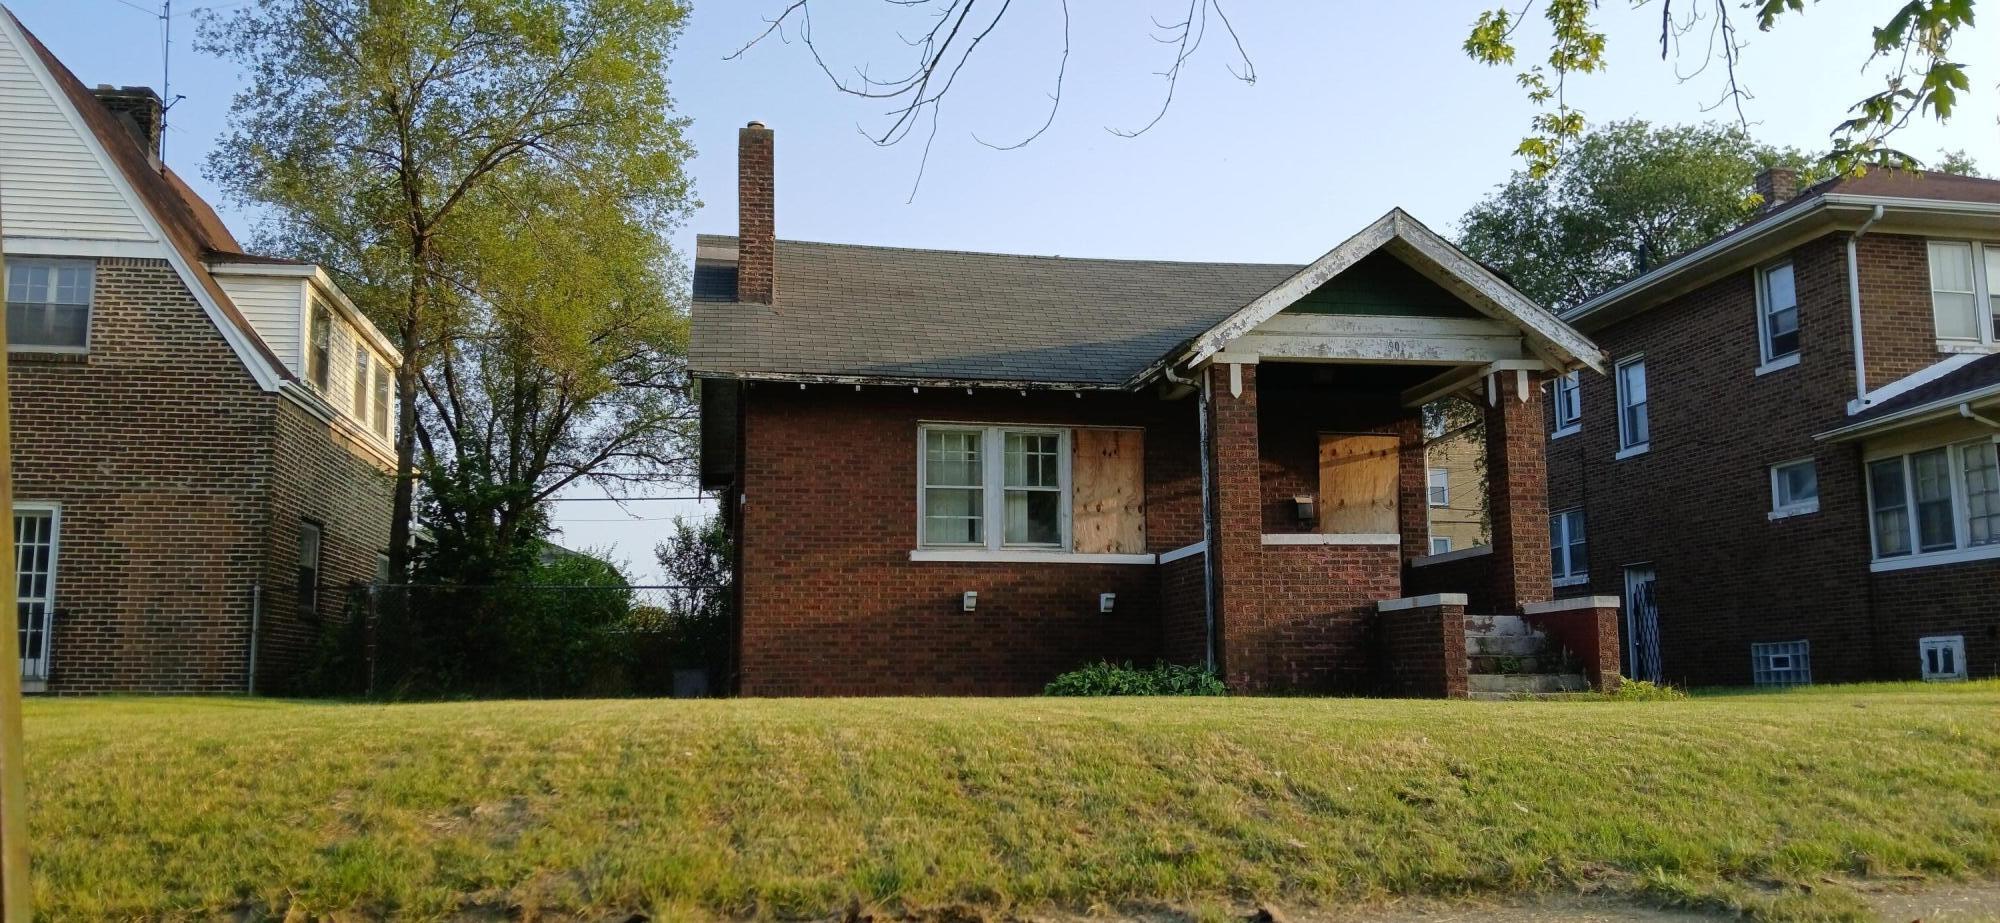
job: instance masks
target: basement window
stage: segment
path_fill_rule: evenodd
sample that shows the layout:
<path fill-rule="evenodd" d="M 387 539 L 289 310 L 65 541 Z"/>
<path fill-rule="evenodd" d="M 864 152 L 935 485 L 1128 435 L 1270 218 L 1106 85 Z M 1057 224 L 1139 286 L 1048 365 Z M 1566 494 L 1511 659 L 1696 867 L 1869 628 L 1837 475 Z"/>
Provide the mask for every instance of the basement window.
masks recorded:
<path fill-rule="evenodd" d="M 6 266 L 6 334 L 10 351 L 57 352 L 81 353 L 87 350 L 95 263 L 84 260 L 9 259 Z"/>
<path fill-rule="evenodd" d="M 1809 640 L 1751 644 L 1754 683 L 1759 686 L 1776 685 L 1802 685 L 1811 683 Z"/>
<path fill-rule="evenodd" d="M 1962 635 L 1923 637 L 1919 641 L 1922 675 L 1924 681 L 1957 681 L 1967 679 L 1964 648 L 1964 639 Z"/>

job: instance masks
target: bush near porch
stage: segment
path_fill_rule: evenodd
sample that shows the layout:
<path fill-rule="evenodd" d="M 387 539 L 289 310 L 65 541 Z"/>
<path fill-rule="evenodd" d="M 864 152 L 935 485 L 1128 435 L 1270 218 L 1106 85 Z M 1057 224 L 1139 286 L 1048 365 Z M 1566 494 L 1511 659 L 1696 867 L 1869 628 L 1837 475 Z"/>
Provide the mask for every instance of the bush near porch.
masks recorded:
<path fill-rule="evenodd" d="M 1302 905 L 1409 895 L 1486 896 L 1585 889 L 1781 918 L 1839 918 L 1860 913 L 1849 876 L 1994 876 L 2000 864 L 2000 682 L 1872 686 L 1666 701 L 1474 702 L 1239 698 L 1165 699 L 586 701 L 371 705 L 248 700 L 36 700 L 27 709 L 34 889 L 47 920 L 319 916 L 422 919 L 821 916 L 860 909 L 994 911 L 1171 904 L 1198 909 L 1257 899 Z"/>

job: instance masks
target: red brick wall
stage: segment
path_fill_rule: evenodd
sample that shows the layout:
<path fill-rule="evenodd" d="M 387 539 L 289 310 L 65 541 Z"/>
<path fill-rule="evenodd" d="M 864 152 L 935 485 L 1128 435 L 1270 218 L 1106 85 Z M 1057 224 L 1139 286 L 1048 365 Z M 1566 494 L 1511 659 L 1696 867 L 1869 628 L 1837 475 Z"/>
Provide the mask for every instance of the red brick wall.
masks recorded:
<path fill-rule="evenodd" d="M 1566 651 L 1581 663 L 1583 673 L 1595 690 L 1608 691 L 1612 679 L 1621 673 L 1621 649 L 1619 644 L 1620 608 L 1612 607 L 1574 609 L 1525 615 L 1525 620 L 1536 629 L 1545 633 L 1554 645 Z"/>
<path fill-rule="evenodd" d="M 1251 618 L 1224 624 L 1230 652 L 1225 678 L 1235 690 L 1265 692 L 1359 693 L 1368 690 L 1373 677 L 1366 633 L 1368 619 L 1379 601 L 1402 597 L 1399 549 L 1395 546 L 1286 545 L 1264 547 L 1255 581 L 1258 605 Z M 1239 578 L 1232 573 L 1224 579 L 1235 583 Z"/>
<path fill-rule="evenodd" d="M 1928 249 L 1925 238 L 1899 235 L 1869 234 L 1857 241 L 1856 252 L 1863 306 L 1864 357 L 1870 389 L 1876 389 L 1930 366 L 1944 357 L 1938 350 L 1929 284 Z"/>
<path fill-rule="evenodd" d="M 920 420 L 1146 427 L 1148 548 L 1157 553 L 1201 540 L 1195 402 L 1137 395 L 982 392 L 817 386 L 809 388 L 760 384 L 746 388 L 742 493 L 740 690 L 747 695 L 1034 693 L 1059 673 L 1098 659 L 1152 661 L 1162 653 L 1161 578 L 1155 565 L 950 563 L 915 562 L 917 433 Z M 970 589 L 980 594 L 975 614 L 961 611 L 960 595 Z M 1116 592 L 1117 611 L 1099 614 L 1098 593 Z"/>
<path fill-rule="evenodd" d="M 344 622 L 349 588 L 375 578 L 378 556 L 388 548 L 394 484 L 388 469 L 347 447 L 347 437 L 292 400 L 277 401 L 278 434 L 274 452 L 276 472 L 271 491 L 271 516 L 266 544 L 266 590 L 260 625 L 257 684 L 259 692 L 289 692 L 328 623 Z M 300 613 L 297 574 L 300 528 L 308 520 L 321 524 L 320 584 L 316 615 Z"/>
<path fill-rule="evenodd" d="M 1381 659 L 1382 691 L 1400 697 L 1467 698 L 1469 691 L 1465 606 L 1443 605 L 1375 613 L 1373 620 Z"/>
<path fill-rule="evenodd" d="M 1812 437 L 1843 422 L 1854 387 L 1843 237 L 1828 235 L 1792 251 L 1800 300 L 1801 364 L 1758 377 L 1752 373 L 1761 361 L 1752 273 L 1746 269 L 1609 327 L 1585 330 L 1616 359 L 1641 351 L 1646 355 L 1652 425 L 1649 453 L 1619 461 L 1613 380 L 1583 373 L 1583 431 L 1549 443 L 1549 509 L 1586 507 L 1590 584 L 1562 590 L 1563 595 L 1623 595 L 1623 567 L 1644 562 L 1656 569 L 1663 667 L 1667 680 L 1701 685 L 1748 684 L 1752 642 L 1811 640 L 1814 678 L 1823 682 L 1872 677 L 1874 634 L 1868 603 L 1868 537 L 1858 456 L 1850 446 L 1818 442 Z M 1772 521 L 1768 465 L 1808 456 L 1817 459 L 1820 513 Z"/>
<path fill-rule="evenodd" d="M 263 580 L 271 603 L 274 557 L 282 548 L 296 554 L 296 522 L 287 544 L 272 517 L 273 492 L 299 490 L 280 483 L 299 467 L 288 459 L 345 452 L 317 433 L 297 427 L 278 396 L 260 389 L 165 261 L 123 258 L 98 260 L 88 357 L 13 354 L 10 368 L 17 502 L 59 502 L 61 515 L 50 692 L 241 692 L 244 688 L 254 585 Z M 328 580 L 364 579 L 373 573 L 372 551 L 362 569 L 345 549 L 357 516 L 376 515 L 386 543 L 386 499 L 379 509 L 324 505 L 329 541 Z M 277 689 L 303 652 L 302 631 L 278 628 L 283 658 L 266 662 L 259 688 Z M 327 473 L 303 494 L 354 490 L 344 474 Z M 329 462 L 327 468 L 351 471 L 351 463 Z M 280 441 L 300 450 L 278 453 Z M 278 585 L 294 585 L 289 569 Z"/>
<path fill-rule="evenodd" d="M 1184 664 L 1205 664 L 1207 655 L 1205 555 L 1195 555 L 1158 565 L 1160 588 L 1162 631 L 1160 656 L 1163 660 Z"/>
<path fill-rule="evenodd" d="M 1874 575 L 1871 589 L 1879 623 L 1879 672 L 1886 678 L 1911 679 L 1920 678 L 1919 639 L 1927 636 L 1962 635 L 1965 643 L 1965 660 L 1970 677 L 2000 677 L 2000 607 L 1995 604 L 1996 588 L 2000 588 L 2000 559 L 1886 572 Z M 1817 679 L 1817 653 L 1815 649 L 1815 675 Z"/>

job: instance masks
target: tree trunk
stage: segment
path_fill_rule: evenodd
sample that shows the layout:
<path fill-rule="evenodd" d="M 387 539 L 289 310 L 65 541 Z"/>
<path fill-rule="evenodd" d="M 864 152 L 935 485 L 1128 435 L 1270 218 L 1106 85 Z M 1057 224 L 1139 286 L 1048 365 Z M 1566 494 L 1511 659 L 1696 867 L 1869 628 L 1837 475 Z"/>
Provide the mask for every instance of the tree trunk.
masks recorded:
<path fill-rule="evenodd" d="M 426 277 L 429 246 L 427 234 L 419 228 L 412 243 L 411 287 L 407 314 L 403 319 L 401 334 L 403 358 L 397 371 L 399 425 L 396 443 L 396 466 L 389 550 L 389 583 L 408 584 L 409 578 L 413 519 L 417 416 L 416 411 L 418 369 L 421 362 L 418 337 L 427 300 Z"/>

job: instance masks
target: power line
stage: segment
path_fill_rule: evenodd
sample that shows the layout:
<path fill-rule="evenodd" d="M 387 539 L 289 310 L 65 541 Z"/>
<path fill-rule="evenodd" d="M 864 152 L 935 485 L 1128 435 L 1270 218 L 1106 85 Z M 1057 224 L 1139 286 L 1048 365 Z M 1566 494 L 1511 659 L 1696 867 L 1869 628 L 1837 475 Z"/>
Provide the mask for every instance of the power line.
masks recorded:
<path fill-rule="evenodd" d="M 129 0 L 111 0 L 114 2 L 153 17 L 159 17 L 161 14 L 159 10 L 151 9 L 142 6 Z"/>
<path fill-rule="evenodd" d="M 701 495 L 692 495 L 688 496 L 655 496 L 630 498 L 610 497 L 550 497 L 542 502 L 603 502 L 630 503 L 656 501 L 690 501 L 712 499 Z"/>

